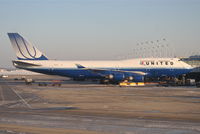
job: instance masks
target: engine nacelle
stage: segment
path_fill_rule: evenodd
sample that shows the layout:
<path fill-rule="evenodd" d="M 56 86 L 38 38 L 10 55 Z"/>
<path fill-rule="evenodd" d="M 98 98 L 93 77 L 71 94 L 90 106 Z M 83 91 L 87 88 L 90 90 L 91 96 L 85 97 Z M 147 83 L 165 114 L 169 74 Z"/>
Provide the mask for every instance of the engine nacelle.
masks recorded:
<path fill-rule="evenodd" d="M 110 80 L 115 82 L 119 82 L 125 80 L 125 75 L 121 73 L 117 73 L 113 74 L 110 74 L 105 77 Z"/>
<path fill-rule="evenodd" d="M 134 77 L 133 76 L 129 76 L 125 78 L 125 80 L 132 81 L 134 80 Z"/>
<path fill-rule="evenodd" d="M 137 82 L 144 82 L 144 76 L 134 76 L 134 80 L 132 81 Z"/>
<path fill-rule="evenodd" d="M 112 80 L 114 77 L 114 75 L 112 74 L 110 74 L 106 76 L 107 79 Z"/>
<path fill-rule="evenodd" d="M 105 77 L 107 79 L 113 82 L 121 82 L 125 80 L 130 81 L 139 82 L 143 82 L 144 80 L 144 76 L 136 75 L 135 76 L 129 75 L 122 73 L 113 73 L 115 74 L 110 74 Z"/>

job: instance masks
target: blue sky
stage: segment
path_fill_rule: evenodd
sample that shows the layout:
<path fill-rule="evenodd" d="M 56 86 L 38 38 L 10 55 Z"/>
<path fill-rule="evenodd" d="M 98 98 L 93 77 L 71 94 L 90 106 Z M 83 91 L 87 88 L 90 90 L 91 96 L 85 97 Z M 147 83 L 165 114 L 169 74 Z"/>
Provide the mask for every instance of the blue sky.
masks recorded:
<path fill-rule="evenodd" d="M 139 42 L 154 41 L 166 38 L 167 42 L 176 53 L 177 56 L 187 56 L 193 53 L 200 54 L 200 4 L 200 0 L 0 0 L 0 42 L 1 46 L 0 67 L 12 67 L 11 61 L 16 58 L 6 33 L 9 32 L 18 32 L 27 38 L 32 42 L 49 57 L 53 59 L 69 60 L 104 59 L 116 59 L 121 56 L 126 56 L 127 54 L 134 53 L 133 49 L 136 48 L 136 44 Z"/>

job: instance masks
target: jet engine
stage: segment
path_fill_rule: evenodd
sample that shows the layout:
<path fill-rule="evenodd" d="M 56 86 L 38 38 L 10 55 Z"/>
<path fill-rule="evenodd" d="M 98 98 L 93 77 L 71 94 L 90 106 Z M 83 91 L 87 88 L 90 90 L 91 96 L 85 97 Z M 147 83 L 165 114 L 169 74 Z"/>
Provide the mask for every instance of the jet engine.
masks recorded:
<path fill-rule="evenodd" d="M 105 77 L 111 81 L 115 82 L 119 82 L 125 80 L 125 75 L 122 73 L 113 73 L 115 74 L 110 74 Z"/>
<path fill-rule="evenodd" d="M 117 83 L 120 82 L 127 80 L 128 81 L 140 82 L 144 81 L 144 76 L 140 75 L 134 75 L 122 73 L 115 73 L 111 74 L 106 75 L 106 77 L 105 78 L 111 82 Z"/>
<path fill-rule="evenodd" d="M 143 82 L 144 80 L 144 76 L 137 75 L 139 76 L 134 76 L 134 80 L 132 81 L 137 82 Z"/>
<path fill-rule="evenodd" d="M 134 80 L 134 77 L 132 76 L 127 76 L 125 79 L 125 80 L 132 81 Z"/>

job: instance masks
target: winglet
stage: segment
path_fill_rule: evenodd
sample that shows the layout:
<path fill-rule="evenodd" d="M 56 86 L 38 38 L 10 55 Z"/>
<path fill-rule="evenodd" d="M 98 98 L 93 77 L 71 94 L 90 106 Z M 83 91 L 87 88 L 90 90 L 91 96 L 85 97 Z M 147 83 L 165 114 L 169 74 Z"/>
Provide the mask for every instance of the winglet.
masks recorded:
<path fill-rule="evenodd" d="M 78 69 L 81 69 L 86 68 L 80 64 L 76 64 L 76 65 Z"/>

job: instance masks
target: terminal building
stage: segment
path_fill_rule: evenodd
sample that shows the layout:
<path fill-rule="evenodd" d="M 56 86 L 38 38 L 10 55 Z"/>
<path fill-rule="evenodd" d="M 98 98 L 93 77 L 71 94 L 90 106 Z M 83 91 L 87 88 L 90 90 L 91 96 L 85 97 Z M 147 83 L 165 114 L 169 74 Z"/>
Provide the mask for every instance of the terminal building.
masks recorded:
<path fill-rule="evenodd" d="M 193 55 L 195 56 L 191 56 L 188 58 L 180 58 L 180 59 L 193 67 L 197 68 L 193 71 L 198 72 L 200 72 L 200 55 Z"/>
<path fill-rule="evenodd" d="M 193 67 L 195 67 L 195 68 L 191 73 L 187 74 L 188 79 L 189 78 L 196 79 L 196 81 L 200 81 L 200 55 L 193 55 L 195 56 L 191 56 L 187 58 L 180 58 L 181 60 L 187 63 Z"/>

